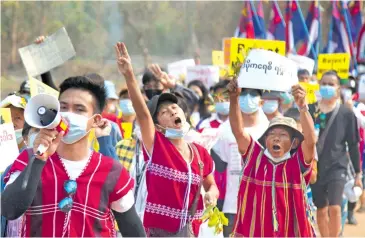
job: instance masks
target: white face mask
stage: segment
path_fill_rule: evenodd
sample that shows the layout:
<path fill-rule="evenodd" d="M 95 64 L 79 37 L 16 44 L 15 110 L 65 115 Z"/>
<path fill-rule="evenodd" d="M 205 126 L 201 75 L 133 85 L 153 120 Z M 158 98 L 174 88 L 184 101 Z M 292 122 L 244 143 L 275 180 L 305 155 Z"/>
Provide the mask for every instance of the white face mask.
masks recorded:
<path fill-rule="evenodd" d="M 291 158 L 291 154 L 290 152 L 292 148 L 294 141 L 294 139 L 290 147 L 290 148 L 282 157 L 278 158 L 274 158 L 268 150 L 267 147 L 264 152 L 264 153 L 269 159 L 275 163 L 279 163 L 283 161 L 287 160 Z"/>
<path fill-rule="evenodd" d="M 156 125 L 159 127 L 165 130 L 165 137 L 169 138 L 170 139 L 178 139 L 182 138 L 189 132 L 190 128 L 190 124 L 186 122 L 183 122 L 183 125 L 181 129 L 169 128 L 165 128 L 159 125 Z"/>
<path fill-rule="evenodd" d="M 23 141 L 22 132 L 23 129 L 19 129 L 15 130 L 15 133 L 17 144 L 19 144 Z"/>
<path fill-rule="evenodd" d="M 70 112 L 60 112 L 61 116 L 66 119 L 69 123 L 69 130 L 67 134 L 63 137 L 62 141 L 66 144 L 73 144 L 77 142 L 87 135 L 91 129 L 87 130 L 87 125 L 89 118 L 88 118 L 84 116 L 80 115 Z"/>

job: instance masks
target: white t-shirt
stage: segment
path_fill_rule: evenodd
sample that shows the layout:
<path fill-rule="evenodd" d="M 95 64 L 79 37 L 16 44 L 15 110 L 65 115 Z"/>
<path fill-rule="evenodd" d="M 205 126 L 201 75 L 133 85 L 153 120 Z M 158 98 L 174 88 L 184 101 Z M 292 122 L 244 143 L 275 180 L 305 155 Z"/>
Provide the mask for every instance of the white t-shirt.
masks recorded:
<path fill-rule="evenodd" d="M 215 152 L 219 155 L 222 160 L 227 163 L 227 184 L 225 198 L 223 208 L 223 212 L 226 213 L 236 214 L 237 210 L 237 199 L 240 181 L 240 177 L 242 170 L 242 156 L 238 150 L 238 146 L 235 138 L 233 134 L 231 129 L 230 122 L 226 121 L 220 126 L 221 134 L 221 138 L 213 148 Z M 264 133 L 268 127 L 269 122 L 264 114 L 261 111 L 259 117 L 259 123 L 253 127 L 248 127 L 244 129 L 251 135 L 254 140 L 258 140 Z M 263 115 L 261 117 L 261 112 Z"/>
<path fill-rule="evenodd" d="M 77 161 L 73 161 L 62 158 L 61 159 L 64 166 L 70 178 L 70 179 L 74 180 L 78 178 L 84 169 L 87 164 L 89 159 L 90 154 L 88 157 L 82 160 Z M 134 195 L 132 190 L 131 190 L 123 197 L 117 201 L 111 203 L 111 209 L 121 213 L 128 211 L 133 205 L 134 203 Z M 6 185 L 6 186 L 14 182 L 16 178 L 20 175 L 20 171 L 15 171 L 17 172 L 12 173 Z"/>

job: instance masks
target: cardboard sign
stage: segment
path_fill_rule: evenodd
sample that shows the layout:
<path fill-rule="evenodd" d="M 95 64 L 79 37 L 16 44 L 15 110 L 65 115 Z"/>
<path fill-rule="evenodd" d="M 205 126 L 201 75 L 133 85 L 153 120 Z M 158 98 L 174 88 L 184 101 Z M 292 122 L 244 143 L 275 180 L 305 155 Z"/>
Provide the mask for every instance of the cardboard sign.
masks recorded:
<path fill-rule="evenodd" d="M 74 48 L 65 28 L 63 27 L 55 33 L 45 39 L 42 43 L 38 44 L 34 44 L 18 49 L 24 66 L 28 74 L 34 77 L 44 73 L 62 64 L 68 60 L 76 55 L 75 49 Z"/>
<path fill-rule="evenodd" d="M 187 67 L 194 66 L 195 66 L 195 62 L 194 59 L 185 59 L 187 60 L 183 60 L 171 63 L 167 65 L 168 73 L 169 74 L 173 76 L 177 79 L 180 80 L 184 80 L 186 76 L 187 72 Z"/>
<path fill-rule="evenodd" d="M 359 100 L 363 100 L 364 102 L 365 98 L 365 74 L 361 75 L 363 76 L 360 76 L 359 80 L 358 89 L 359 96 Z"/>
<path fill-rule="evenodd" d="M 33 78 L 30 76 L 29 75 L 29 80 L 31 97 L 33 97 L 39 94 L 43 93 L 54 96 L 54 97 L 58 98 L 59 94 L 59 92 L 38 80 Z"/>
<path fill-rule="evenodd" d="M 0 108 L 0 124 L 8 123 L 12 123 L 11 113 L 10 108 Z"/>
<path fill-rule="evenodd" d="M 288 54 L 288 56 L 287 57 L 292 60 L 297 64 L 299 70 L 300 69 L 305 69 L 309 72 L 310 76 L 313 74 L 313 71 L 315 63 L 314 60 L 308 57 L 299 55 Z"/>
<path fill-rule="evenodd" d="M 283 41 L 262 40 L 256 39 L 233 38 L 231 38 L 230 55 L 230 64 L 229 68 L 231 76 L 233 73 L 234 75 L 234 69 L 239 65 L 243 63 L 246 56 L 249 54 L 250 50 L 255 49 L 262 49 L 275 52 L 276 53 L 285 56 L 286 52 L 285 46 L 285 42 Z"/>
<path fill-rule="evenodd" d="M 215 84 L 219 82 L 219 68 L 218 66 L 198 65 L 199 66 L 188 67 L 187 70 L 187 74 L 185 82 L 187 84 L 192 81 L 197 80 L 201 81 L 208 89 Z"/>
<path fill-rule="evenodd" d="M 223 77 L 228 76 L 228 66 L 227 68 L 224 64 L 224 52 L 222 51 L 212 51 L 212 64 L 219 67 L 220 69 L 220 74 L 219 72 L 220 77 Z"/>
<path fill-rule="evenodd" d="M 225 65 L 229 65 L 230 63 L 230 56 L 231 42 L 231 38 L 224 38 L 223 41 L 223 45 L 224 59 L 224 63 Z"/>
<path fill-rule="evenodd" d="M 16 139 L 13 123 L 5 123 L 0 125 L 0 154 L 2 155 L 0 159 L 0 172 L 4 172 L 7 167 L 15 161 L 19 154 L 19 151 Z"/>
<path fill-rule="evenodd" d="M 300 82 L 299 84 L 305 89 L 307 94 L 306 96 L 306 100 L 308 104 L 312 104 L 316 102 L 317 102 L 316 92 L 320 91 L 319 90 L 319 84 L 315 84 Z"/>
<path fill-rule="evenodd" d="M 238 86 L 241 88 L 248 88 L 277 91 L 284 92 L 290 91 L 292 86 L 298 83 L 297 72 L 297 67 L 295 63 L 291 60 L 286 57 L 270 51 L 259 49 L 252 49 L 249 53 L 245 60 L 244 64 L 242 65 L 238 79 Z"/>
<path fill-rule="evenodd" d="M 349 72 L 350 66 L 350 54 L 346 53 L 338 53 L 334 54 L 319 54 L 318 59 L 318 63 L 317 78 L 320 80 L 325 72 L 332 70 L 336 70 L 338 75 L 342 79 L 348 79 Z"/>

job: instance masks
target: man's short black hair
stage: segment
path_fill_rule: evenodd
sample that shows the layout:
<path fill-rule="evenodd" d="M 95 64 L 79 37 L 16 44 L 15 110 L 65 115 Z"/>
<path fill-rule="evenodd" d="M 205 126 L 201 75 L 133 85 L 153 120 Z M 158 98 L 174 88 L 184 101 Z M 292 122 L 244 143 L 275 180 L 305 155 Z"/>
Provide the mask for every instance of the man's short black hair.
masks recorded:
<path fill-rule="evenodd" d="M 22 136 L 23 138 L 29 135 L 29 133 L 32 128 L 30 125 L 25 122 L 24 123 L 22 131 Z"/>
<path fill-rule="evenodd" d="M 77 76 L 75 77 L 70 77 L 63 81 L 60 86 L 60 95 L 64 92 L 69 89 L 78 89 L 90 92 L 94 97 L 96 101 L 95 109 L 94 113 L 100 113 L 103 111 L 106 101 L 106 94 L 105 89 L 103 84 L 102 84 L 98 81 L 93 80 L 85 76 Z"/>
<path fill-rule="evenodd" d="M 324 76 L 335 76 L 337 78 L 338 84 L 339 85 L 341 85 L 341 79 L 337 73 L 338 72 L 334 70 L 330 70 L 326 72 L 322 75 L 322 79 Z"/>
<path fill-rule="evenodd" d="M 306 69 L 299 69 L 297 72 L 297 76 L 299 77 L 301 75 L 310 75 L 309 71 Z"/>
<path fill-rule="evenodd" d="M 122 89 L 119 93 L 118 97 L 119 95 L 119 98 L 126 94 L 128 94 L 128 89 Z"/>
<path fill-rule="evenodd" d="M 143 85 L 145 85 L 152 81 L 158 81 L 158 80 L 149 69 L 146 69 L 143 75 L 142 80 Z M 164 73 L 165 69 L 164 68 L 160 66 L 161 71 L 163 71 Z"/>
<path fill-rule="evenodd" d="M 215 92 L 219 89 L 223 89 L 227 88 L 227 84 L 228 85 L 230 81 L 228 80 L 223 80 L 219 82 L 212 87 L 212 91 Z"/>

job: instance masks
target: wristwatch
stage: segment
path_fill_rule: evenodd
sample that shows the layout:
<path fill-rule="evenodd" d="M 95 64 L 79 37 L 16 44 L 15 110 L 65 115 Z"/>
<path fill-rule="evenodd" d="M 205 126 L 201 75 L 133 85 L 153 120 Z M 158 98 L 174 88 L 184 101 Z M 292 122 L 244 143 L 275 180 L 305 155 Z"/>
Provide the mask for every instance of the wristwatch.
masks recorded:
<path fill-rule="evenodd" d="M 305 106 L 299 108 L 299 111 L 302 112 L 308 112 L 309 110 L 309 108 L 307 104 L 305 104 Z"/>

